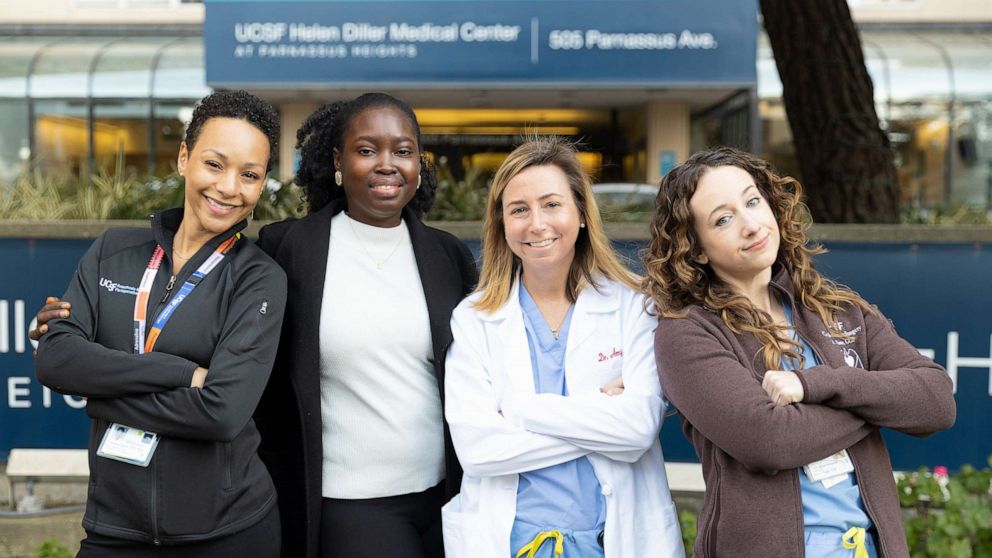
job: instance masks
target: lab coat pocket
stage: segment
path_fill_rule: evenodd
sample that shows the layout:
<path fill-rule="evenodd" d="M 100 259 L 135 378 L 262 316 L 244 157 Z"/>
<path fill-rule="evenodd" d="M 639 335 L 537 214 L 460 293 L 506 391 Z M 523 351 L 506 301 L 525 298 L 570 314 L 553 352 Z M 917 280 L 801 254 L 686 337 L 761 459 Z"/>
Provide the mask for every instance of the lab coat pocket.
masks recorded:
<path fill-rule="evenodd" d="M 448 558 L 470 558 L 477 555 L 477 549 L 473 549 L 473 540 L 477 541 L 480 535 L 477 529 L 478 517 L 478 512 L 461 512 L 461 497 L 457 496 L 442 508 L 442 525 L 445 555 Z"/>

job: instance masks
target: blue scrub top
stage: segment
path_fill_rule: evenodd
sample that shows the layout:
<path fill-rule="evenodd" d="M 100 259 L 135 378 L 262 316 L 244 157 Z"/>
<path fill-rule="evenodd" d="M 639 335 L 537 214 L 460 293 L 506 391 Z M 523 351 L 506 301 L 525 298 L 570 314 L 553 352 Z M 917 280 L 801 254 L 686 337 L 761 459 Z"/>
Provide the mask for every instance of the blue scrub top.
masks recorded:
<path fill-rule="evenodd" d="M 872 525 L 870 519 L 865 511 L 855 473 L 848 474 L 848 478 L 828 488 L 824 487 L 823 482 L 811 482 L 801 467 L 799 473 L 804 516 L 804 525 L 807 530 L 811 528 L 830 528 L 845 531 L 852 527 L 861 527 L 867 529 Z M 798 338 L 803 349 L 804 369 L 820 364 L 810 345 L 804 339 Z M 793 310 L 784 298 L 782 302 L 790 329 L 793 325 Z M 782 358 L 783 370 L 794 370 L 793 364 L 788 358 Z M 795 331 L 791 330 L 792 339 L 796 339 Z"/>
<path fill-rule="evenodd" d="M 605 504 L 600 485 L 590 462 L 585 456 L 564 463 L 520 474 L 517 495 L 515 521 L 548 529 L 590 530 L 602 529 L 605 524 Z M 521 282 L 519 300 L 522 309 L 529 347 L 536 393 L 550 393 L 568 396 L 564 369 L 565 352 L 572 313 L 571 307 L 564 319 L 557 340 L 553 335 L 530 294 Z"/>

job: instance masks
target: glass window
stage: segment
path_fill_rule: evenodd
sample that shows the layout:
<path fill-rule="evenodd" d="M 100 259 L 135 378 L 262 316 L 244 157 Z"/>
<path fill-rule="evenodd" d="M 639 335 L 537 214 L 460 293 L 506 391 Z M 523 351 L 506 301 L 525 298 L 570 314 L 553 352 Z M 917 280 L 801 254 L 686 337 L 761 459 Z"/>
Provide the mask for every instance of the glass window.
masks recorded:
<path fill-rule="evenodd" d="M 866 65 L 873 82 L 877 113 L 896 153 L 896 164 L 902 203 L 906 206 L 928 207 L 958 203 L 992 206 L 992 73 L 992 34 L 981 31 L 944 31 L 940 32 L 871 29 L 862 31 Z M 765 156 L 784 172 L 791 174 L 797 172 L 791 133 L 781 98 L 781 84 L 766 36 L 762 35 L 759 40 L 757 68 Z"/>
<path fill-rule="evenodd" d="M 31 156 L 41 170 L 55 174 L 67 173 L 78 175 L 86 169 L 89 135 L 86 102 L 82 100 L 53 100 L 34 102 L 34 131 L 35 151 Z"/>
<path fill-rule="evenodd" d="M 0 40 L 0 97 L 10 97 L 23 99 L 27 96 L 28 88 L 28 74 L 31 62 L 37 52 L 45 45 L 51 42 L 51 40 L 21 38 L 17 37 L 6 40 Z"/>
<path fill-rule="evenodd" d="M 165 47 L 154 71 L 153 94 L 155 98 L 164 99 L 198 99 L 210 93 L 211 89 L 206 85 L 205 78 L 203 43 L 200 37 L 179 40 Z"/>
<path fill-rule="evenodd" d="M 93 70 L 91 95 L 96 98 L 147 98 L 151 90 L 151 68 L 156 54 L 166 43 L 167 39 L 130 39 L 114 42 L 101 52 Z"/>
<path fill-rule="evenodd" d="M 89 93 L 89 77 L 93 58 L 102 47 L 109 42 L 106 38 L 89 40 L 84 39 L 61 41 L 44 47 L 29 78 L 29 96 L 36 98 L 42 97 L 71 98 L 86 98 Z"/>
<path fill-rule="evenodd" d="M 165 176 L 176 171 L 176 163 L 179 146 L 183 138 L 186 126 L 191 119 L 194 106 L 194 102 L 164 102 L 156 104 L 154 110 L 154 126 L 153 133 L 155 168 L 153 172 L 158 176 Z"/>
<path fill-rule="evenodd" d="M 0 183 L 9 183 L 15 179 L 22 169 L 24 164 L 30 158 L 30 151 L 28 135 L 28 102 L 24 99 L 0 99 L 0 120 L 3 124 L 3 132 L 0 136 Z"/>
<path fill-rule="evenodd" d="M 148 101 L 128 100 L 119 102 L 101 101 L 93 106 L 93 137 L 94 161 L 97 167 L 112 173 L 119 154 L 123 154 L 126 173 L 144 176 L 150 174 L 149 162 L 150 154 L 148 126 L 149 118 L 149 105 Z"/>

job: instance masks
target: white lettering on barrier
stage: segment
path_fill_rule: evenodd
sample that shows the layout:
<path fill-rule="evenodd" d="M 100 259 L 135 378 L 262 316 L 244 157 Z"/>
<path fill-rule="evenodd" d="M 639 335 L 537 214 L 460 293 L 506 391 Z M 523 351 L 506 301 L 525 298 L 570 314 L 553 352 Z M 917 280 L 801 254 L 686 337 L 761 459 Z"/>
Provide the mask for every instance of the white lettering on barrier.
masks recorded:
<path fill-rule="evenodd" d="M 7 384 L 8 392 L 8 407 L 14 409 L 24 409 L 31 408 L 31 401 L 26 398 L 30 395 L 30 391 L 26 386 L 30 384 L 32 378 L 26 377 L 17 377 L 13 376 L 8 378 Z"/>
<path fill-rule="evenodd" d="M 989 395 L 992 396 L 992 356 L 983 358 L 981 357 L 962 357 L 958 355 L 959 345 L 959 334 L 955 331 L 949 331 L 947 337 L 947 346 L 946 369 L 956 392 L 957 386 L 958 368 L 985 368 L 989 370 Z M 990 347 L 989 354 L 992 355 L 992 335 L 990 335 Z"/>
<path fill-rule="evenodd" d="M 8 301 L 4 300 L 0 300 L 0 353 L 5 353 L 9 352 L 9 340 L 8 317 Z"/>
<path fill-rule="evenodd" d="M 29 409 L 34 408 L 31 399 L 33 378 L 28 376 L 11 376 L 7 378 L 7 407 L 13 409 Z M 81 409 L 86 406 L 86 402 L 85 398 L 62 394 L 62 399 L 67 406 L 74 409 Z M 53 407 L 52 398 L 52 392 L 47 386 L 42 386 L 42 408 L 48 409 Z"/>
<path fill-rule="evenodd" d="M 11 325 L 10 300 L 0 300 L 0 353 L 25 353 L 27 345 L 27 331 L 36 323 L 33 318 L 30 327 L 25 321 L 25 301 L 17 298 L 13 302 L 13 321 Z M 36 347 L 36 343 L 32 341 L 32 345 Z"/>
<path fill-rule="evenodd" d="M 62 395 L 63 399 L 66 404 L 70 407 L 76 409 L 83 409 L 86 405 L 86 399 L 70 395 Z"/>
<path fill-rule="evenodd" d="M 25 308 L 23 300 L 15 300 L 14 305 L 14 348 L 15 352 L 20 353 L 25 352 L 25 327 L 24 329 Z"/>

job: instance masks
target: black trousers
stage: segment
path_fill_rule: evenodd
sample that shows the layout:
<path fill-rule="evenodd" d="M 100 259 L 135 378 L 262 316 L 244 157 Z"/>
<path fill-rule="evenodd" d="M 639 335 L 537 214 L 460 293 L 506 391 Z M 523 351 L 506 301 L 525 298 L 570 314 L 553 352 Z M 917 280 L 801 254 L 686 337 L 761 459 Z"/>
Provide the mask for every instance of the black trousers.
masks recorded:
<path fill-rule="evenodd" d="M 438 485 L 423 492 L 388 497 L 352 500 L 323 498 L 321 516 L 321 558 L 443 558 L 443 549 L 440 510 L 444 502 L 444 481 Z"/>
<path fill-rule="evenodd" d="M 257 558 L 279 558 L 281 544 L 278 507 L 273 507 L 261 521 L 239 532 L 215 539 L 187 544 L 167 546 L 155 546 L 150 544 L 116 538 L 87 531 L 76 558 L 240 558 L 246 557 Z"/>

